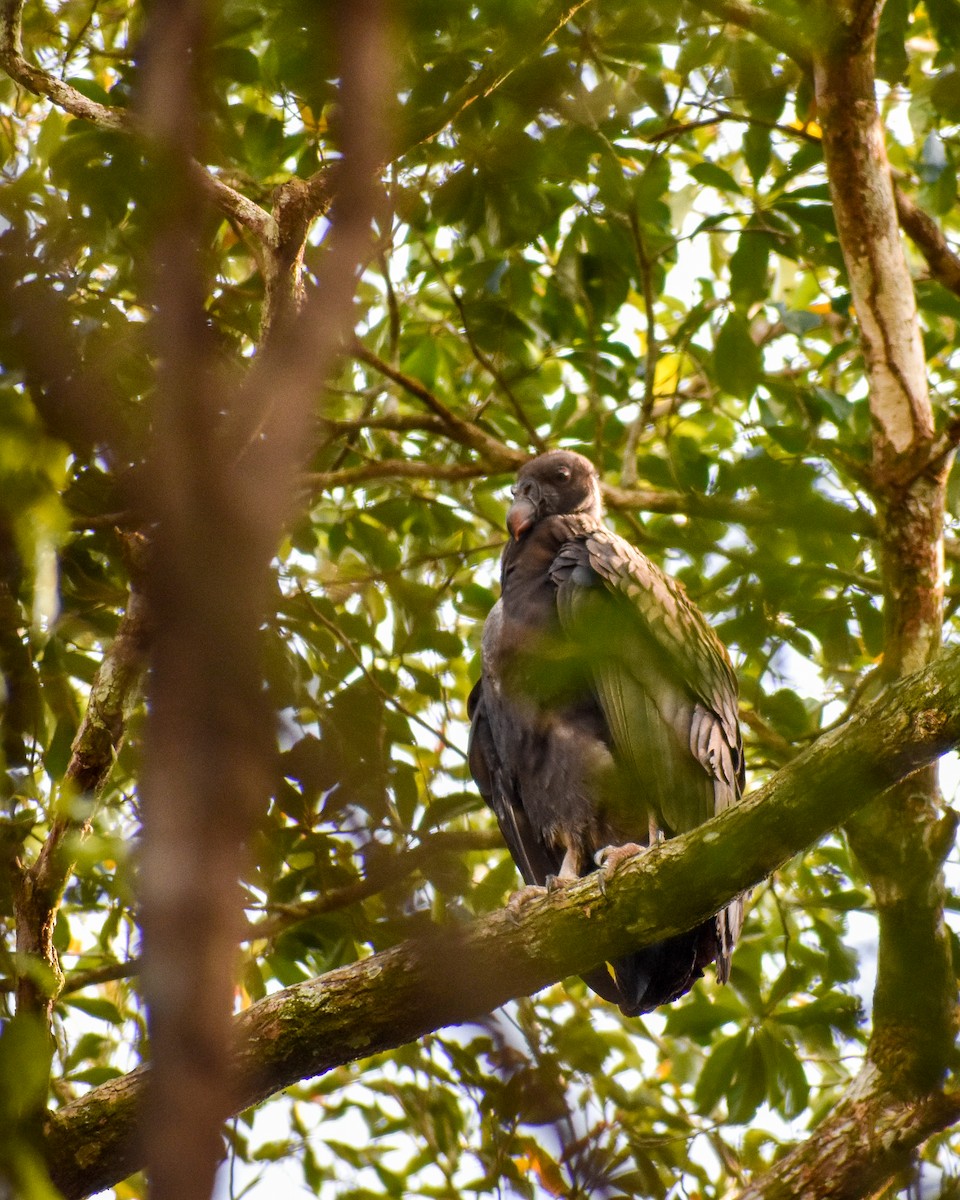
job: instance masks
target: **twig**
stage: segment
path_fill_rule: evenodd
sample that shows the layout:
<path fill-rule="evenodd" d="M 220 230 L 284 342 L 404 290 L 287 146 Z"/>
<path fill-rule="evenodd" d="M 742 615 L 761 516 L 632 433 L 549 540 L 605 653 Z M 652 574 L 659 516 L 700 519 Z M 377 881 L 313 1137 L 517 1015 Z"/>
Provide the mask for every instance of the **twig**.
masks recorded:
<path fill-rule="evenodd" d="M 418 846 L 399 852 L 383 863 L 378 861 L 365 876 L 352 883 L 326 891 L 314 899 L 295 905 L 273 906 L 273 914 L 251 924 L 244 941 L 250 942 L 263 939 L 271 939 L 295 925 L 323 914 L 342 909 L 381 892 L 418 870 L 441 853 L 458 853 L 493 850 L 503 847 L 503 839 L 498 830 L 439 831 L 425 837 Z"/>
<path fill-rule="evenodd" d="M 481 350 L 471 331 L 463 298 L 456 288 L 450 284 L 440 262 L 426 242 L 421 242 L 422 247 L 451 301 L 456 307 L 469 348 L 475 359 L 494 381 L 510 405 L 518 421 L 526 431 L 532 445 L 542 452 L 546 447 L 544 440 L 530 421 L 525 411 L 515 395 L 510 384 L 495 363 Z"/>
<path fill-rule="evenodd" d="M 642 279 L 646 332 L 646 350 L 644 372 L 644 394 L 639 413 L 628 429 L 625 441 L 621 472 L 622 482 L 625 487 L 633 487 L 637 479 L 636 452 L 640 436 L 650 423 L 656 399 L 655 379 L 659 350 L 656 334 L 656 319 L 651 264 L 635 212 L 631 212 L 629 222 Z"/>
<path fill-rule="evenodd" d="M 357 664 L 372 689 L 383 703 L 417 724 L 439 740 L 445 747 L 465 759 L 463 750 L 448 740 L 442 731 L 435 728 L 393 696 L 381 685 L 363 661 L 362 656 L 349 636 L 331 619 L 321 612 L 305 589 L 301 586 L 300 593 L 310 609 L 313 618 L 327 629 L 344 647 Z"/>

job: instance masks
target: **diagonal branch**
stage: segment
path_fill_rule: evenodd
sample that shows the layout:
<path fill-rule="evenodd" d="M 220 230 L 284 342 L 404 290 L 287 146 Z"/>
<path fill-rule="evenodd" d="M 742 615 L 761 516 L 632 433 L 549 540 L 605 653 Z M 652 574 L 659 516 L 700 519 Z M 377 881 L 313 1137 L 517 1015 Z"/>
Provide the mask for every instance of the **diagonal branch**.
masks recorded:
<path fill-rule="evenodd" d="M 805 72 L 812 68 L 812 52 L 809 42 L 777 12 L 759 7 L 748 0 L 692 0 L 695 5 L 722 21 L 748 31 L 794 60 Z"/>
<path fill-rule="evenodd" d="M 129 109 L 105 105 L 89 98 L 73 86 L 27 61 L 23 54 L 22 37 L 22 16 L 25 0 L 2 0 L 0 11 L 0 65 L 14 81 L 35 95 L 48 99 L 55 105 L 76 118 L 88 121 L 102 129 L 131 132 L 135 129 L 134 117 Z M 270 214 L 239 192 L 222 181 L 198 163 L 193 163 L 195 180 L 224 214 L 234 219 L 268 246 L 273 240 L 276 228 Z"/>
<path fill-rule="evenodd" d="M 604 885 L 597 874 L 512 910 L 501 910 L 468 926 L 448 927 L 263 999 L 238 1017 L 235 1024 L 242 1083 L 235 1105 L 242 1109 L 299 1080 L 404 1043 L 444 1026 L 475 1019 L 511 998 L 529 994 L 561 978 L 693 926 L 835 827 L 875 795 L 933 761 L 960 741 L 960 649 L 952 649 L 930 667 L 895 686 L 887 694 L 791 762 L 762 788 L 695 831 L 622 864 Z M 118 1182 L 141 1164 L 134 1134 L 145 1072 L 143 1068 L 98 1088 L 48 1118 L 47 1153 L 54 1180 L 68 1198 L 80 1197 Z M 913 1144 L 952 1119 L 957 1105 L 932 1093 L 911 1107 Z M 875 1190 L 875 1177 L 867 1171 L 875 1145 L 856 1139 L 849 1153 L 858 1158 L 864 1188 L 849 1197 Z"/>
<path fill-rule="evenodd" d="M 589 4 L 591 0 L 560 0 L 559 4 L 545 13 L 537 28 L 519 44 L 511 41 L 506 52 L 488 61 L 477 74 L 459 89 L 439 114 L 412 130 L 407 140 L 408 146 L 416 146 L 435 137 L 455 121 L 471 104 L 490 95 L 535 53 L 548 43 L 584 8 Z"/>
<path fill-rule="evenodd" d="M 950 245 L 936 221 L 918 205 L 895 181 L 894 186 L 894 196 L 900 224 L 925 259 L 933 277 L 950 291 L 960 296 L 960 255 Z"/>
<path fill-rule="evenodd" d="M 442 421 L 448 434 L 452 439 L 484 456 L 492 468 L 501 470 L 516 469 L 527 460 L 528 455 L 505 444 L 483 431 L 479 426 L 456 415 L 429 389 L 418 380 L 406 374 L 385 361 L 357 341 L 352 350 L 356 358 L 396 384 L 420 402 Z"/>
<path fill-rule="evenodd" d="M 879 1194 L 892 1178 L 912 1165 L 916 1149 L 930 1137 L 960 1120 L 960 1093 L 933 1092 L 913 1102 L 878 1087 L 871 1071 L 862 1073 L 859 1091 L 853 1089 L 817 1129 L 815 1136 L 792 1151 L 740 1193 L 736 1200 L 769 1200 L 773 1197 L 788 1197 L 792 1200 L 855 1200 Z"/>
<path fill-rule="evenodd" d="M 69 838 L 88 834 L 92 812 L 88 801 L 102 789 L 123 737 L 126 715 L 136 694 L 145 665 L 148 625 L 145 600 L 138 588 L 132 584 L 125 613 L 91 685 L 86 712 L 74 740 L 64 780 L 62 808 L 53 819 L 49 833 L 34 863 L 20 868 L 14 877 L 17 950 L 23 964 L 41 964 L 45 971 L 27 970 L 17 981 L 17 1011 L 42 1012 L 48 1020 L 63 979 L 53 937 L 61 901 L 74 864 L 68 845 Z"/>

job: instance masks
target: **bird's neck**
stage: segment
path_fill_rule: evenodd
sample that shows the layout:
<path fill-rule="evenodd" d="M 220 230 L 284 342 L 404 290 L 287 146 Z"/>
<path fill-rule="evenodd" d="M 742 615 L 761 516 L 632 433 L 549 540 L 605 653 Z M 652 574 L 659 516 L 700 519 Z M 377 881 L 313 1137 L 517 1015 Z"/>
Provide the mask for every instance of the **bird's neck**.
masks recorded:
<path fill-rule="evenodd" d="M 586 515 L 574 513 L 543 518 L 518 540 L 512 539 L 503 553 L 501 572 L 502 598 L 505 612 L 512 619 L 522 619 L 524 623 L 535 624 L 542 628 L 549 627 L 556 621 L 555 600 L 555 586 L 550 577 L 550 568 L 564 545 L 586 535 L 596 526 L 596 521 Z"/>

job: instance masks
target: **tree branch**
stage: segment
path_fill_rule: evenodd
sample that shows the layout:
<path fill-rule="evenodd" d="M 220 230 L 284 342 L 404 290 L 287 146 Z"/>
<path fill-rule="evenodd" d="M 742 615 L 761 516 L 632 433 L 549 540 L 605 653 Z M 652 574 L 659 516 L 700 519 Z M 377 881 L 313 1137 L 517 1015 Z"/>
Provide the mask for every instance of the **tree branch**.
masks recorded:
<path fill-rule="evenodd" d="M 748 0 L 691 0 L 695 5 L 722 21 L 734 25 L 751 33 L 794 60 L 805 72 L 812 68 L 812 52 L 808 41 L 786 22 L 782 15 L 769 10 L 761 9 Z"/>
<path fill-rule="evenodd" d="M 245 941 L 269 939 L 299 923 L 323 914 L 350 906 L 381 892 L 417 871 L 443 854 L 496 849 L 504 844 L 497 830 L 446 831 L 441 830 L 427 836 L 417 845 L 376 861 L 365 875 L 354 882 L 324 892 L 313 899 L 298 904 L 273 907 L 265 917 L 250 924 Z"/>
<path fill-rule="evenodd" d="M 490 95 L 535 53 L 539 52 L 578 12 L 589 4 L 591 0 L 561 0 L 555 10 L 547 11 L 534 31 L 520 43 L 512 41 L 505 53 L 492 59 L 451 98 L 440 114 L 410 131 L 407 143 L 408 147 L 416 146 L 435 137 L 450 125 L 473 103 Z"/>
<path fill-rule="evenodd" d="M 912 673 L 931 660 L 940 647 L 943 606 L 943 518 L 948 460 L 937 444 L 915 296 L 902 244 L 882 122 L 875 97 L 875 40 L 881 5 L 872 0 L 818 7 L 825 34 L 815 54 L 814 84 L 833 208 L 863 345 L 873 424 L 871 467 L 872 489 L 878 510 L 879 553 L 884 592 L 883 676 L 889 680 Z M 945 885 L 941 866 L 956 833 L 956 817 L 942 814 L 937 771 L 928 768 L 852 818 L 846 831 L 852 850 L 868 875 L 875 898 L 879 928 L 878 970 L 867 1064 L 877 1072 L 877 1090 L 916 1100 L 939 1086 L 955 1039 L 957 989 L 943 909 Z"/>
<path fill-rule="evenodd" d="M 418 380 L 406 374 L 380 358 L 360 343 L 356 342 L 352 351 L 356 358 L 400 386 L 404 390 L 431 410 L 444 424 L 451 439 L 481 454 L 486 460 L 492 470 L 518 469 L 530 456 L 513 448 L 486 433 L 474 423 L 467 421 L 450 411 L 437 396 Z"/>
<path fill-rule="evenodd" d="M 960 1118 L 960 1093 L 933 1092 L 911 1101 L 883 1089 L 871 1068 L 866 1068 L 843 1101 L 816 1130 L 815 1134 L 750 1183 L 736 1200 L 857 1200 L 878 1194 L 892 1178 L 911 1165 L 915 1150 L 934 1134 L 951 1126 Z"/>
<path fill-rule="evenodd" d="M 960 649 L 953 649 L 928 668 L 893 687 L 884 696 L 788 764 L 762 788 L 698 829 L 622 864 L 604 885 L 597 872 L 576 884 L 464 926 L 448 927 L 270 996 L 252 1006 L 234 1021 L 242 1084 L 234 1103 L 238 1111 L 297 1081 L 396 1046 L 447 1025 L 472 1020 L 512 998 L 529 994 L 566 976 L 693 926 L 849 817 L 870 798 L 932 762 L 960 741 Z M 54 1181 L 69 1200 L 115 1184 L 142 1162 L 134 1139 L 145 1068 L 98 1088 L 49 1117 L 45 1144 Z M 919 1134 L 930 1126 L 918 1114 L 923 1105 L 942 1116 L 955 1110 L 934 1095 L 902 1108 L 916 1114 L 900 1123 Z M 867 1143 L 860 1141 L 864 1186 L 867 1192 Z"/>
<path fill-rule="evenodd" d="M 894 196 L 900 224 L 923 256 L 934 278 L 945 287 L 960 296 L 960 256 L 949 244 L 937 222 L 908 196 L 901 186 L 894 182 Z"/>
<path fill-rule="evenodd" d="M 131 110 L 102 104 L 87 97 L 73 86 L 28 62 L 23 56 L 22 35 L 22 16 L 25 0 L 3 0 L 0 10 L 0 65 L 14 81 L 35 95 L 48 99 L 59 108 L 77 118 L 88 121 L 100 128 L 130 133 L 135 131 L 135 121 Z M 215 176 L 197 161 L 192 166 L 196 181 L 224 214 L 233 218 L 268 246 L 274 239 L 275 225 L 269 213 Z"/>
<path fill-rule="evenodd" d="M 145 599 L 133 583 L 126 608 L 113 641 L 105 654 L 90 689 L 86 711 L 73 743 L 62 790 L 62 808 L 55 816 L 36 861 L 15 873 L 15 911 L 18 954 L 24 964 L 41 963 L 46 972 L 27 971 L 17 979 L 17 1010 L 41 1012 L 47 1019 L 64 980 L 52 938 L 61 901 L 75 862 L 67 843 L 72 834 L 83 838 L 89 832 L 92 809 L 86 798 L 98 795 L 111 768 L 123 737 L 126 715 L 145 667 L 148 624 Z M 43 986 L 40 980 L 44 975 L 52 986 Z"/>

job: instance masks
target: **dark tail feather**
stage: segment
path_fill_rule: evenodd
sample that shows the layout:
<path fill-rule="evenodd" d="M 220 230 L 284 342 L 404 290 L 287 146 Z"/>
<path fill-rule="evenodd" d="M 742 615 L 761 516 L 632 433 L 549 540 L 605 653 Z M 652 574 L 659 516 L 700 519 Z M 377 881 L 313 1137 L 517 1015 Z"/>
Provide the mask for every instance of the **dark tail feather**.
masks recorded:
<path fill-rule="evenodd" d="M 624 1015 L 635 1016 L 651 1011 L 684 995 L 703 974 L 705 965 L 715 961 L 719 982 L 726 982 L 729 972 L 729 957 L 738 927 L 731 929 L 731 918 L 724 912 L 692 930 L 653 945 L 598 967 L 582 976 L 587 985 L 605 1000 L 618 1004 Z M 741 909 L 737 907 L 734 916 L 739 917 Z"/>
<path fill-rule="evenodd" d="M 672 938 L 615 961 L 613 967 L 619 994 L 617 1001 L 624 1015 L 633 1016 L 650 1011 L 683 995 L 704 972 L 696 963 L 700 932 L 697 930 Z"/>

